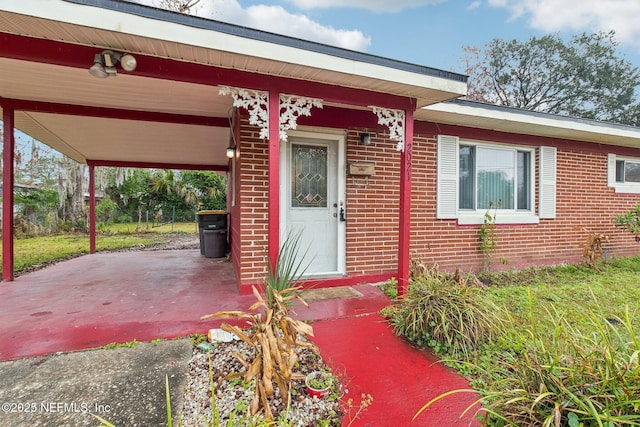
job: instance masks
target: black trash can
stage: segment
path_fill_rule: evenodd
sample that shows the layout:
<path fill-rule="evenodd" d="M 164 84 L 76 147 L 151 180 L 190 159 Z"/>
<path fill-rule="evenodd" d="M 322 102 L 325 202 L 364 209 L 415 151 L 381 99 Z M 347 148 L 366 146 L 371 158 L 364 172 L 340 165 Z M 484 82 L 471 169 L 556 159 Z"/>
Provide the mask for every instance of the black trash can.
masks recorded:
<path fill-rule="evenodd" d="M 227 224 L 227 212 L 222 210 L 205 210 L 197 212 L 199 230 L 200 252 L 203 256 L 205 253 L 205 242 L 204 231 L 209 230 L 225 230 L 225 234 L 226 236 Z"/>
<path fill-rule="evenodd" d="M 208 258 L 221 258 L 226 255 L 227 237 L 227 229 L 221 230 L 203 230 L 204 240 L 204 256 Z"/>

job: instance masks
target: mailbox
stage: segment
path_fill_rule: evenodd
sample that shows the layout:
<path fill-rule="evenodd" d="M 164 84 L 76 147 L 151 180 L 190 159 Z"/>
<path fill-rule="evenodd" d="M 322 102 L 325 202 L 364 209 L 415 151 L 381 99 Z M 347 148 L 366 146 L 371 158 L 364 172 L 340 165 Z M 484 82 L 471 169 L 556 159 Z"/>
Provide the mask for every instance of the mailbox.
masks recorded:
<path fill-rule="evenodd" d="M 375 175 L 375 163 L 371 162 L 353 162 L 349 164 L 348 174 L 352 176 L 360 176 L 367 177 Z"/>

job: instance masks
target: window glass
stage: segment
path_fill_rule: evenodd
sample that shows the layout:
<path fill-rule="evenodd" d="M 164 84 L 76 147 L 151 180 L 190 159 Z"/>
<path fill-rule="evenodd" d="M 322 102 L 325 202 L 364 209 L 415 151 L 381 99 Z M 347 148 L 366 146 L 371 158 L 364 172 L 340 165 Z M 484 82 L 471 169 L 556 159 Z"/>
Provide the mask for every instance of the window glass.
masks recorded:
<path fill-rule="evenodd" d="M 621 160 L 617 160 L 616 163 L 616 182 L 624 183 L 624 180 L 625 162 Z"/>
<path fill-rule="evenodd" d="M 522 210 L 531 210 L 531 153 L 529 152 L 518 151 L 517 154 L 517 171 L 518 175 L 517 180 L 517 194 L 518 202 L 517 209 Z"/>
<path fill-rule="evenodd" d="M 477 209 L 485 210 L 491 208 L 514 209 L 515 164 L 513 151 L 492 148 L 476 147 L 477 193 Z"/>
<path fill-rule="evenodd" d="M 636 163 L 628 161 L 624 161 L 624 182 L 640 183 L 640 163 Z"/>
<path fill-rule="evenodd" d="M 532 179 L 532 153 L 528 151 L 519 151 L 480 145 L 467 145 L 461 144 L 459 148 L 459 197 L 458 201 L 460 210 L 475 210 L 482 211 L 495 208 L 501 209 L 530 211 L 532 207 L 532 193 L 531 189 Z"/>
<path fill-rule="evenodd" d="M 461 145 L 459 152 L 459 208 L 465 210 L 475 209 L 475 169 L 474 165 L 475 147 L 471 146 L 465 146 Z"/>
<path fill-rule="evenodd" d="M 327 147 L 292 144 L 291 181 L 291 207 L 306 207 L 308 208 L 327 207 Z"/>

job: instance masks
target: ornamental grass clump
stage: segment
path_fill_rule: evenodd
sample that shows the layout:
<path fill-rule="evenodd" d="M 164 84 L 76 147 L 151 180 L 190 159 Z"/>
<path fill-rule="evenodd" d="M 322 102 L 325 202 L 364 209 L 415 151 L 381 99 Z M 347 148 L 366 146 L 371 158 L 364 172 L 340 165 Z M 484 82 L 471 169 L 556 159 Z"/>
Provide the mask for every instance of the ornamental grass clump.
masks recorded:
<path fill-rule="evenodd" d="M 406 298 L 397 305 L 382 312 L 389 318 L 395 333 L 406 337 L 420 346 L 429 347 L 437 353 L 463 358 L 475 352 L 479 345 L 491 339 L 496 329 L 498 320 L 494 315 L 492 305 L 483 297 L 482 290 L 473 276 L 462 277 L 458 274 L 438 273 L 436 269 L 432 269 L 425 275 L 411 281 Z"/>

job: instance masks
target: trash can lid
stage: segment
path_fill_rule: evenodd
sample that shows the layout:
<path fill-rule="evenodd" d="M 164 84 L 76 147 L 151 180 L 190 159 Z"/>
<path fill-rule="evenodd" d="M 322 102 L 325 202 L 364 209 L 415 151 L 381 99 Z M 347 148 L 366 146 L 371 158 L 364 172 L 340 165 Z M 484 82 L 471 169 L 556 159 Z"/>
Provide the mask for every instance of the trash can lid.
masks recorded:
<path fill-rule="evenodd" d="M 227 211 L 223 210 L 203 210 L 196 213 L 199 215 L 220 214 L 227 214 Z"/>

